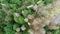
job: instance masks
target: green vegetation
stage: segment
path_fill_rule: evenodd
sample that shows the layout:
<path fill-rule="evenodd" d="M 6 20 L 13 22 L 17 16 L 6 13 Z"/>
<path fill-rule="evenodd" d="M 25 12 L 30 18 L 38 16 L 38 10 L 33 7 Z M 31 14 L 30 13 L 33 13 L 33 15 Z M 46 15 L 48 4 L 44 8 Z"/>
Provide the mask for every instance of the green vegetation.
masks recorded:
<path fill-rule="evenodd" d="M 0 0 L 0 34 L 16 34 L 17 31 L 16 30 L 17 28 L 21 28 L 23 25 L 26 27 L 26 30 L 23 30 L 19 29 L 22 30 L 17 33 L 18 34 L 31 34 L 27 31 L 33 26 L 28 24 L 26 24 L 28 23 L 24 21 L 25 17 L 26 19 L 29 14 L 30 14 L 34 16 L 34 17 L 37 16 L 37 15 L 33 9 L 28 9 L 27 6 L 32 5 L 38 4 L 37 3 L 39 1 L 41 1 L 41 3 L 40 2 L 39 5 L 41 4 L 41 7 L 43 4 L 46 5 L 53 2 L 53 0 Z M 54 34 L 59 34 L 60 30 L 56 29 L 58 30 L 54 30 L 53 33 Z M 48 27 L 46 26 L 45 30 L 48 31 L 49 31 Z M 23 14 L 22 12 L 23 10 Z"/>

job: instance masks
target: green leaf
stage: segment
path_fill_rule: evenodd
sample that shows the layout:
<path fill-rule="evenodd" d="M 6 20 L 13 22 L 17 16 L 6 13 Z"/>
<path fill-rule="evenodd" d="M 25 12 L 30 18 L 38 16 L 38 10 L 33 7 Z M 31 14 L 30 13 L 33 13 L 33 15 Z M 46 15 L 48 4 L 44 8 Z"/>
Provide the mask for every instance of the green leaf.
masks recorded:
<path fill-rule="evenodd" d="M 2 10 L 1 8 L 0 11 L 0 18 L 4 18 L 5 16 L 5 14 Z"/>
<path fill-rule="evenodd" d="M 60 30 L 59 29 L 55 29 L 57 30 L 54 30 L 53 34 L 60 34 Z"/>
<path fill-rule="evenodd" d="M 4 31 L 6 32 L 7 31 L 11 31 L 11 28 L 9 27 L 4 27 Z"/>
<path fill-rule="evenodd" d="M 34 17 L 37 15 L 35 12 L 31 15 Z"/>
<path fill-rule="evenodd" d="M 25 23 L 24 18 L 20 16 L 19 18 L 19 22 L 20 24 L 24 24 Z"/>
<path fill-rule="evenodd" d="M 8 31 L 4 34 L 15 34 L 15 31 Z"/>
<path fill-rule="evenodd" d="M 25 23 L 24 18 L 25 17 L 20 16 L 18 17 L 14 16 L 14 19 L 16 23 L 20 24 L 24 24 Z"/>
<path fill-rule="evenodd" d="M 24 12 L 23 16 L 26 17 L 28 16 L 29 12 L 28 10 L 24 10 Z"/>
<path fill-rule="evenodd" d="M 11 9 L 12 8 L 16 8 L 16 4 L 10 4 Z"/>
<path fill-rule="evenodd" d="M 48 28 L 50 27 L 46 26 L 43 28 L 47 31 L 50 29 Z"/>
<path fill-rule="evenodd" d="M 9 12 L 12 16 L 15 12 L 15 10 L 11 9 L 10 8 Z"/>
<path fill-rule="evenodd" d="M 14 24 L 13 26 L 13 30 L 15 30 L 20 26 L 18 24 Z"/>
<path fill-rule="evenodd" d="M 44 4 L 48 4 L 53 2 L 53 0 L 43 0 L 44 2 Z"/>
<path fill-rule="evenodd" d="M 27 31 L 23 31 L 22 34 L 29 34 L 29 32 Z"/>

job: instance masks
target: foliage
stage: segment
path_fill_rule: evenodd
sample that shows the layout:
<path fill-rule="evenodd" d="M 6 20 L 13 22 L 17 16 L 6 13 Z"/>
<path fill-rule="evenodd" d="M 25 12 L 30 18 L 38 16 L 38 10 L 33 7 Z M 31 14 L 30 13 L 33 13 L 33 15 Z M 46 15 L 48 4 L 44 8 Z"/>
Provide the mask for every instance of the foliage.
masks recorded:
<path fill-rule="evenodd" d="M 15 34 L 16 33 L 16 29 L 20 27 L 23 25 L 26 27 L 26 31 L 23 31 L 22 30 L 20 32 L 22 32 L 22 34 L 29 34 L 28 30 L 30 29 L 31 26 L 25 22 L 24 19 L 27 18 L 27 17 L 30 14 L 33 15 L 34 17 L 37 15 L 33 9 L 29 9 L 26 7 L 30 5 L 34 5 L 37 4 L 38 1 L 40 1 L 40 0 L 0 0 L 0 34 Z M 45 4 L 45 5 L 54 2 L 52 0 L 42 0 L 42 2 L 40 3 L 40 5 Z M 58 34 L 59 30 L 56 30 L 55 33 L 53 32 L 54 34 Z M 19 15 L 18 17 L 15 15 L 15 13 L 18 13 Z M 46 30 L 48 30 L 48 27 L 45 28 Z M 22 14 L 22 11 L 24 11 L 24 13 Z M 2 10 L 2 7 L 4 7 Z M 6 8 L 4 9 L 4 8 Z M 25 2 L 26 1 L 26 2 Z M 25 4 L 24 3 L 25 3 Z M 7 13 L 7 14 L 6 14 Z"/>

